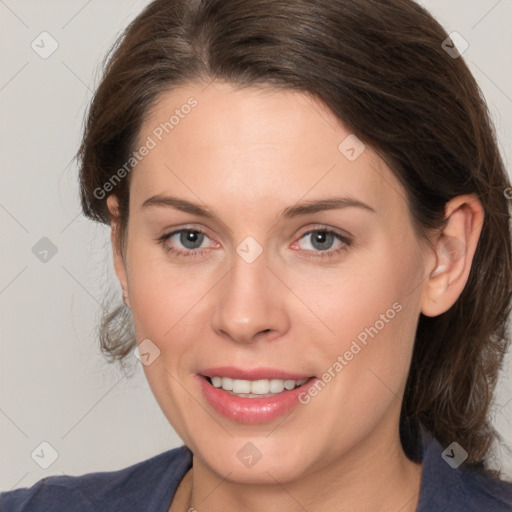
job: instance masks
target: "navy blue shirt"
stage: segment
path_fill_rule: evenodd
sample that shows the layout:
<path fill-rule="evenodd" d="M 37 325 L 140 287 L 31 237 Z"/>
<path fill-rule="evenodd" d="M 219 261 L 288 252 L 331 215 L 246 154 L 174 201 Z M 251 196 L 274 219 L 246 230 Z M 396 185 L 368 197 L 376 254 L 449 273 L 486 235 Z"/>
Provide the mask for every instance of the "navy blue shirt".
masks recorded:
<path fill-rule="evenodd" d="M 192 454 L 186 446 L 181 446 L 126 468 L 117 471 L 91 473 L 80 476 L 57 475 L 44 478 L 29 488 L 21 488 L 0 494 L 0 512 L 31 512 L 54 511 L 77 512 L 107 512 L 122 511 L 167 512 L 178 485 L 192 465 Z M 512 484 L 490 478 L 473 470 L 450 467 L 441 456 L 443 449 L 435 440 L 428 439 L 423 442 L 422 464 L 423 463 L 418 512 L 512 512 Z"/>

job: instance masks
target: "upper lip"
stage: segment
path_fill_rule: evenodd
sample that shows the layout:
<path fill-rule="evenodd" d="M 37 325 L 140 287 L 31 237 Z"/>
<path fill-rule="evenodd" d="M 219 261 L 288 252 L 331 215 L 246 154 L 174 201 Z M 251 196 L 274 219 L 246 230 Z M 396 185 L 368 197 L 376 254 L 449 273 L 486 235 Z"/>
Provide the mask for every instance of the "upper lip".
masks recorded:
<path fill-rule="evenodd" d="M 259 368 L 247 369 L 226 366 L 222 367 L 217 367 L 207 368 L 198 372 L 201 375 L 207 377 L 226 377 L 234 379 L 245 380 L 281 379 L 282 380 L 299 380 L 312 377 L 312 375 L 308 375 L 271 368 Z"/>

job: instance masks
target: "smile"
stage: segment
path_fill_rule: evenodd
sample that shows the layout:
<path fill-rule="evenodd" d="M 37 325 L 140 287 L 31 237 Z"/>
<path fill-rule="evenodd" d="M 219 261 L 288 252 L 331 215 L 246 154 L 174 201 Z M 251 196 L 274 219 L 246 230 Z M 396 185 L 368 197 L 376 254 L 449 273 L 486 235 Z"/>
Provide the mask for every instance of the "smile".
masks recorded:
<path fill-rule="evenodd" d="M 201 391 L 205 400 L 217 413 L 230 420 L 241 423 L 263 423 L 271 421 L 290 413 L 300 403 L 298 399 L 300 393 L 305 391 L 319 379 L 311 377 L 268 369 L 243 370 L 225 367 L 203 371 L 197 375 Z"/>
<path fill-rule="evenodd" d="M 297 381 L 290 379 L 285 380 L 281 379 L 268 379 L 250 380 L 234 379 L 226 377 L 215 376 L 211 378 L 207 378 L 214 387 L 223 389 L 233 395 L 246 398 L 254 398 L 271 396 L 275 394 L 281 393 L 285 390 L 292 390 L 306 383 L 308 379 L 306 378 Z"/>

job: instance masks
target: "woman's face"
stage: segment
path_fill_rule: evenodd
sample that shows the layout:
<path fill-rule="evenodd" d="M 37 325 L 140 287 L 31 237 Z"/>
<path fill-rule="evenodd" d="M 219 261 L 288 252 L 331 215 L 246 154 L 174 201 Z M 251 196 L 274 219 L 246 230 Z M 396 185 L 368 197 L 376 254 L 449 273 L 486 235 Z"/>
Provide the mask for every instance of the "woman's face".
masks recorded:
<path fill-rule="evenodd" d="M 364 146 L 324 107 L 307 95 L 291 91 L 249 88 L 237 90 L 225 82 L 184 86 L 161 97 L 142 127 L 137 148 L 140 160 L 132 171 L 125 265 L 117 255 L 116 270 L 127 292 L 149 384 L 166 417 L 195 455 L 214 472 L 240 482 L 284 482 L 308 475 L 339 460 L 354 461 L 397 448 L 400 405 L 410 363 L 417 320 L 421 310 L 423 277 L 431 263 L 414 232 L 403 189 L 384 162 L 369 148 Z"/>

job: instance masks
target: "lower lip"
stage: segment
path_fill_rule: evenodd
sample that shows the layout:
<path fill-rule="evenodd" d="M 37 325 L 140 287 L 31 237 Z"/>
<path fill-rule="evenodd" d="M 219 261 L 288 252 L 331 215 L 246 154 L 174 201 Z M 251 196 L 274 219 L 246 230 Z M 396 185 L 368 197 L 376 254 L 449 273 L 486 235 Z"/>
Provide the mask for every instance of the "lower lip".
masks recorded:
<path fill-rule="evenodd" d="M 253 398 L 245 398 L 234 395 L 215 387 L 208 382 L 206 378 L 198 376 L 203 394 L 210 405 L 219 413 L 228 419 L 242 423 L 263 423 L 271 421 L 289 413 L 300 403 L 298 398 L 301 393 L 307 392 L 307 390 L 317 379 L 313 378 L 301 386 L 294 389 L 281 392 L 271 397 Z"/>

